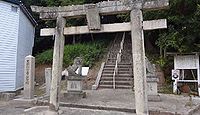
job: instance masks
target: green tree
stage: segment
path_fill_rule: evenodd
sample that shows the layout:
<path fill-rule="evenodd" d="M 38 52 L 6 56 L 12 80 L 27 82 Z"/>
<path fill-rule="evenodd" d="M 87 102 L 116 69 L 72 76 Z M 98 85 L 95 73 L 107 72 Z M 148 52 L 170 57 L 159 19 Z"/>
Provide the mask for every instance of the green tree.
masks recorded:
<path fill-rule="evenodd" d="M 200 28 L 198 28 L 200 24 L 199 19 L 200 21 L 200 2 L 196 0 L 170 0 L 170 7 L 168 10 L 162 11 L 149 12 L 145 12 L 145 19 L 165 18 L 167 17 L 168 24 L 168 28 L 164 30 L 162 30 L 151 32 L 146 36 L 150 38 L 151 38 L 152 34 L 156 34 L 157 36 L 156 45 L 160 47 L 161 51 L 161 52 L 165 51 L 164 52 L 160 54 L 165 55 L 166 50 L 167 51 L 185 52 L 192 52 L 197 51 L 199 50 L 199 46 L 200 40 L 199 41 L 200 33 Z"/>

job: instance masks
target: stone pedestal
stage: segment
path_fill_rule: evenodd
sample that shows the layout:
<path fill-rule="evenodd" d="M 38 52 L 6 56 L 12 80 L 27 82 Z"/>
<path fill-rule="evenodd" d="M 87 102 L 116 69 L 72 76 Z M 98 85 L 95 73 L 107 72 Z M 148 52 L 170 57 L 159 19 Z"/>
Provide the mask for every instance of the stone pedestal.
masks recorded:
<path fill-rule="evenodd" d="M 148 101 L 161 101 L 160 96 L 159 97 L 157 87 L 158 79 L 156 76 L 147 76 L 147 87 Z"/>
<path fill-rule="evenodd" d="M 155 73 L 158 78 L 158 87 L 160 87 L 164 85 L 165 83 L 165 79 L 163 70 L 158 66 L 156 68 L 156 73 Z"/>
<path fill-rule="evenodd" d="M 29 55 L 30 56 L 25 57 L 25 61 L 24 76 L 24 98 L 27 99 L 33 99 L 34 97 L 34 87 L 35 71 L 35 58 L 33 56 Z"/>
<path fill-rule="evenodd" d="M 46 91 L 46 95 L 49 96 L 50 94 L 51 83 L 52 75 L 52 69 L 50 68 L 45 68 L 45 79 Z"/>
<path fill-rule="evenodd" d="M 0 93 L 0 101 L 8 101 L 14 99 L 16 94 L 15 93 L 1 92 Z"/>
<path fill-rule="evenodd" d="M 83 85 L 83 81 L 84 77 L 80 76 L 69 76 L 67 79 L 67 91 L 68 92 L 64 93 L 64 97 L 67 98 L 84 98 L 86 97 L 86 93 L 82 91 Z"/>

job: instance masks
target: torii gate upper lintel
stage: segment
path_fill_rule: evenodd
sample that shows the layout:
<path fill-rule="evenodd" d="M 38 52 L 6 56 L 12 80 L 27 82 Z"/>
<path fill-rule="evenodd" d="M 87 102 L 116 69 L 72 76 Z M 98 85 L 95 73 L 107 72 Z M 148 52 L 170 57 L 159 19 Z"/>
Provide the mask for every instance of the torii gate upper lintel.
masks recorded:
<path fill-rule="evenodd" d="M 40 13 L 40 18 L 44 20 L 57 20 L 56 22 L 57 28 L 47 28 L 41 30 L 41 36 L 48 36 L 55 35 L 55 39 L 53 59 L 52 74 L 52 79 L 50 95 L 50 110 L 58 110 L 59 104 L 59 100 L 58 96 L 59 92 L 59 86 L 58 88 L 60 74 L 61 74 L 63 59 L 64 35 L 80 34 L 91 33 L 116 32 L 125 31 L 131 31 L 132 37 L 133 58 L 134 74 L 134 83 L 136 106 L 136 114 L 143 115 L 148 115 L 147 97 L 146 90 L 147 85 L 146 82 L 146 73 L 145 58 L 144 39 L 143 30 L 151 30 L 156 29 L 167 28 L 166 19 L 147 21 L 143 21 L 142 10 L 153 10 L 164 9 L 168 8 L 169 4 L 169 0 L 155 0 L 151 1 L 141 0 L 125 0 L 121 1 L 108 1 L 100 2 L 96 4 L 76 5 L 72 6 L 54 7 L 45 7 L 31 6 L 32 11 L 35 12 Z M 126 23 L 108 24 L 100 24 L 100 19 L 99 15 L 105 15 L 122 13 L 123 12 L 130 12 L 131 22 Z M 69 27 L 65 27 L 65 18 L 74 17 L 79 17 L 82 16 L 86 16 L 88 22 L 88 26 Z"/>
<path fill-rule="evenodd" d="M 165 9 L 169 7 L 169 0 L 159 0 L 149 1 L 137 0 L 134 3 L 133 0 L 124 0 L 122 1 L 114 1 L 102 2 L 95 4 L 77 5 L 68 6 L 56 7 L 45 7 L 35 6 L 31 6 L 32 11 L 35 12 L 40 13 L 40 18 L 44 20 L 56 20 L 59 14 L 60 15 L 63 17 L 70 17 L 85 16 L 86 14 L 86 10 L 85 6 L 92 5 L 96 5 L 99 10 L 99 14 L 104 15 L 116 14 L 124 12 L 128 12 L 132 10 L 133 9 L 152 10 Z"/>

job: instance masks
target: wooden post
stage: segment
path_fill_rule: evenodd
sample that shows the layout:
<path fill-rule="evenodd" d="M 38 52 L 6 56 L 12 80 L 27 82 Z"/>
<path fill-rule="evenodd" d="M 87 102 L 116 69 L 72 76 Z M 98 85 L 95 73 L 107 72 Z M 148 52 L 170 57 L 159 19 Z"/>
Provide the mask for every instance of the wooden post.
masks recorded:
<path fill-rule="evenodd" d="M 64 45 L 64 40 L 65 42 L 64 35 L 64 28 L 66 21 L 63 17 L 59 16 L 57 18 L 55 35 L 54 50 L 53 57 L 52 74 L 51 88 L 50 93 L 50 102 L 49 109 L 53 111 L 57 111 L 59 108 L 59 86 L 58 84 L 60 83 L 62 68 L 63 61 Z"/>
<path fill-rule="evenodd" d="M 143 19 L 142 16 L 142 11 L 139 9 L 133 9 L 131 12 L 131 22 L 132 26 L 131 26 L 132 44 L 133 64 L 134 78 L 134 85 L 135 95 L 136 113 L 138 115 L 148 115 L 147 97 L 147 93 L 146 72 L 145 57 L 144 40 L 142 24 Z"/>

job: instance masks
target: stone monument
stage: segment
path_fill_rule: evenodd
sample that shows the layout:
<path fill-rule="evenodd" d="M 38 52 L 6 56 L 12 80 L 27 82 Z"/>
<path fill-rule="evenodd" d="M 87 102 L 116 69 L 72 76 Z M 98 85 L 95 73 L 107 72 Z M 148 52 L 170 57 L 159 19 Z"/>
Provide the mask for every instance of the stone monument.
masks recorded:
<path fill-rule="evenodd" d="M 74 97 L 72 98 L 76 97 L 75 98 L 79 97 L 83 98 L 86 97 L 86 93 L 82 91 L 82 86 L 83 82 L 81 81 L 85 78 L 81 75 L 82 71 L 82 62 L 83 62 L 82 58 L 78 57 L 76 57 L 72 66 L 70 66 L 67 68 L 68 72 L 67 83 L 67 91 L 68 92 L 64 93 L 64 97 L 69 98 Z"/>
<path fill-rule="evenodd" d="M 34 87 L 35 71 L 35 58 L 33 56 L 29 55 L 30 56 L 25 57 L 25 61 L 24 76 L 24 92 L 23 92 L 25 100 L 26 99 L 33 99 L 34 97 Z"/>
<path fill-rule="evenodd" d="M 157 88 L 158 84 L 157 86 L 158 82 L 158 77 L 156 75 L 156 71 L 155 73 L 156 68 L 155 65 L 150 62 L 147 57 L 145 59 L 146 63 L 147 83 L 147 87 L 148 101 L 161 101 L 160 94 L 159 96 Z"/>

